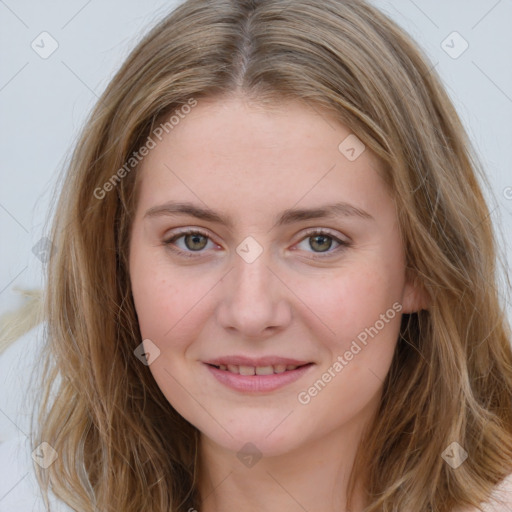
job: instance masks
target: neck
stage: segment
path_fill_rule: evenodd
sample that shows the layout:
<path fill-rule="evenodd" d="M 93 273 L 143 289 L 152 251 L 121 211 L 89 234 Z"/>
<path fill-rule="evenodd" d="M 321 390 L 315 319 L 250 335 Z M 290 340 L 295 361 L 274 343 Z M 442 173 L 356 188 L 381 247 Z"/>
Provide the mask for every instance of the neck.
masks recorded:
<path fill-rule="evenodd" d="M 347 500 L 350 475 L 355 459 L 357 447 L 363 432 L 360 421 L 352 423 L 299 446 L 294 450 L 281 455 L 257 457 L 245 465 L 233 451 L 224 448 L 202 434 L 200 440 L 200 454 L 199 487 L 201 499 L 200 512 L 219 512 L 229 510 L 238 510 L 242 512 L 290 512 L 318 510 L 320 504 L 324 512 L 347 512 Z M 356 481 L 350 511 L 361 512 L 366 504 L 362 484 Z"/>

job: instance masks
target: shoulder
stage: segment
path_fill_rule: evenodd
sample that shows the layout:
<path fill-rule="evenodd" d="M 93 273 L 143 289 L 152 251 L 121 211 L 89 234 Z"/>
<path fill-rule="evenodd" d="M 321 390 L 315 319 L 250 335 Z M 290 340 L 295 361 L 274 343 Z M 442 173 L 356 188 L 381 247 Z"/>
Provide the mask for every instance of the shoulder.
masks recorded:
<path fill-rule="evenodd" d="M 484 512 L 512 512 L 512 474 L 511 474 L 501 482 L 495 489 L 490 500 L 482 506 Z"/>
<path fill-rule="evenodd" d="M 32 460 L 32 452 L 29 440 L 23 436 L 19 436 L 0 443 L 0 512 L 42 512 L 46 511 L 37 480 Z M 58 501 L 54 497 L 50 497 L 51 510 L 58 512 L 71 512 L 70 508 Z"/>
<path fill-rule="evenodd" d="M 512 512 L 512 473 L 502 481 L 502 482 L 495 487 L 490 498 L 487 502 L 481 504 L 481 511 L 473 507 L 472 509 L 466 508 L 462 509 L 458 508 L 452 512 Z"/>

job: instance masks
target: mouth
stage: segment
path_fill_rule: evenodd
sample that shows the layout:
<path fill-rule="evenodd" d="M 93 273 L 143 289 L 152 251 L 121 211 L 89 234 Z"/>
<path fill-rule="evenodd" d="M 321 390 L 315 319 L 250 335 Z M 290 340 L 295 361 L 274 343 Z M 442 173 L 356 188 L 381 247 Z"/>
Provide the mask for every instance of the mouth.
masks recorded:
<path fill-rule="evenodd" d="M 216 381 L 229 388 L 238 392 L 247 393 L 268 393 L 283 387 L 296 381 L 311 371 L 315 364 L 311 362 L 307 363 L 293 364 L 289 362 L 287 364 L 281 363 L 252 366 L 247 364 L 225 364 L 219 361 L 215 363 L 205 363 L 205 366 Z"/>
<path fill-rule="evenodd" d="M 232 364 L 220 364 L 218 365 L 207 363 L 210 366 L 222 371 L 224 371 L 245 376 L 252 376 L 257 375 L 262 376 L 266 375 L 279 374 L 296 370 L 296 369 L 311 365 L 314 363 L 297 364 L 299 365 L 289 364 L 281 364 L 261 366 L 236 365 Z"/>

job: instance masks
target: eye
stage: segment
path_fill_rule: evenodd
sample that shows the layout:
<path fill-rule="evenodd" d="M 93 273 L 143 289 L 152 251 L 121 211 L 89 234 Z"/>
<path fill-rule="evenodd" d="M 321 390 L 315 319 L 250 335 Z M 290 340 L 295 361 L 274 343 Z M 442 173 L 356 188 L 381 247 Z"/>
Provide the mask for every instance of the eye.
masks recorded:
<path fill-rule="evenodd" d="M 350 246 L 349 242 L 340 239 L 328 231 L 323 229 L 307 232 L 306 237 L 297 245 L 299 246 L 306 243 L 306 248 L 302 247 L 302 250 L 312 249 L 315 254 L 312 258 L 321 258 L 329 256 L 342 250 Z M 333 242 L 338 246 L 333 250 L 329 250 L 333 247 Z M 328 256 L 321 256 L 325 253 Z M 308 239 L 310 243 L 307 243 Z"/>
<path fill-rule="evenodd" d="M 165 245 L 175 252 L 186 257 L 196 257 L 194 253 L 201 253 L 207 245 L 209 241 L 212 243 L 208 234 L 199 230 L 185 230 L 178 233 L 169 239 L 164 241 Z M 176 242 L 182 238 L 184 246 L 180 247 Z"/>
<path fill-rule="evenodd" d="M 207 248 L 209 242 L 214 245 L 207 233 L 197 229 L 193 230 L 185 230 L 175 234 L 169 239 L 164 241 L 164 245 L 168 246 L 168 248 L 179 255 L 187 257 L 193 257 L 200 256 L 203 250 Z M 350 246 L 350 243 L 335 236 L 325 229 L 319 229 L 308 232 L 298 245 L 303 244 L 309 239 L 307 248 L 302 247 L 301 250 L 308 251 L 308 248 L 313 250 L 314 254 L 311 258 L 324 258 L 336 253 Z M 338 246 L 333 250 L 329 250 L 333 247 L 333 242 Z M 177 242 L 183 238 L 181 247 Z"/>

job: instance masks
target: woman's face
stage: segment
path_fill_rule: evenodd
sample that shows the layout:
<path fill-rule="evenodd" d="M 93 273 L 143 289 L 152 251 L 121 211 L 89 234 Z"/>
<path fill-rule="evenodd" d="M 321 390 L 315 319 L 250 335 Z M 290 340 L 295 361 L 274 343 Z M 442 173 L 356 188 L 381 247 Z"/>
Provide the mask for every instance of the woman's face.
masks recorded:
<path fill-rule="evenodd" d="M 397 340 L 401 314 L 419 309 L 419 296 L 406 280 L 404 255 L 394 204 L 382 179 L 378 160 L 346 127 L 300 103 L 289 103 L 266 111 L 235 97 L 221 100 L 202 100 L 158 141 L 143 160 L 139 201 L 133 226 L 129 259 L 133 294 L 145 350 L 151 354 L 148 368 L 171 405 L 211 441 L 236 452 L 249 442 L 265 455 L 278 455 L 360 422 L 377 409 L 385 376 L 388 372 Z"/>

